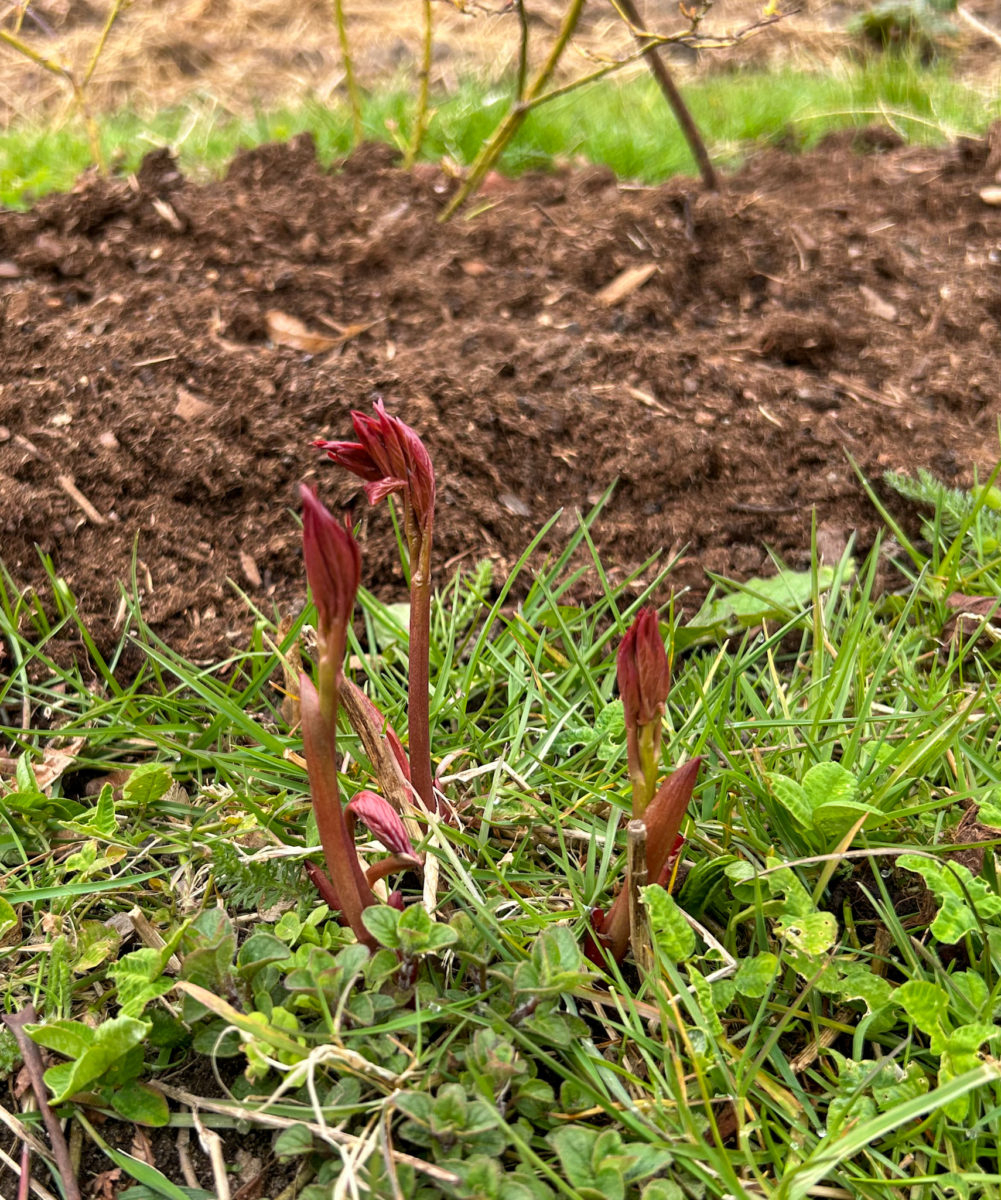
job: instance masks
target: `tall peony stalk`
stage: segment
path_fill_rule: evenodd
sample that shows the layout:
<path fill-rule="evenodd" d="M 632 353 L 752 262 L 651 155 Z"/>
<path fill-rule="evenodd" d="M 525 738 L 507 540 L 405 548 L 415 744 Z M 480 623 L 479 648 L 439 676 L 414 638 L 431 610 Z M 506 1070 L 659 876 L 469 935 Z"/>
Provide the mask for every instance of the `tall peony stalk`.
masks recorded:
<path fill-rule="evenodd" d="M 410 621 L 408 703 L 409 753 L 412 784 L 427 812 L 439 811 L 434 794 L 430 749 L 429 669 L 431 590 L 431 556 L 436 484 L 430 456 L 417 433 L 402 421 L 388 414 L 380 400 L 375 402 L 375 416 L 353 411 L 352 420 L 357 442 L 316 440 L 313 444 L 326 452 L 330 459 L 362 479 L 369 502 L 373 504 L 394 493 L 400 496 L 403 509 L 403 527 L 408 547 L 410 571 Z"/>
<path fill-rule="evenodd" d="M 340 911 L 360 942 L 373 949 L 376 943 L 361 919 L 364 909 L 379 902 L 370 885 L 388 873 L 420 865 L 396 811 L 381 797 L 371 792 L 358 793 L 346 811 L 341 803 L 337 775 L 336 729 L 340 675 L 360 574 L 360 553 L 351 532 L 338 523 L 310 489 L 303 487 L 303 544 L 307 575 L 317 610 L 317 686 L 304 673 L 299 677 L 303 741 L 314 811 L 329 879 L 313 874 L 324 897 Z M 354 823 L 359 817 L 390 851 L 390 858 L 375 864 L 366 872 L 359 859 L 354 843 Z"/>

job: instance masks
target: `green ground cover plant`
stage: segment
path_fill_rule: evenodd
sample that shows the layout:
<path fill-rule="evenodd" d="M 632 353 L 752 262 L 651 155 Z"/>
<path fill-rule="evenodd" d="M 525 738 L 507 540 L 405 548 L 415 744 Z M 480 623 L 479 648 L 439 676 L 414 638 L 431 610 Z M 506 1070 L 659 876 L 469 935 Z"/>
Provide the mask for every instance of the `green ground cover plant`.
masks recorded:
<path fill-rule="evenodd" d="M 912 141 L 941 143 L 960 134 L 980 135 L 1001 113 L 1000 99 L 953 77 L 946 66 L 927 67 L 908 59 L 880 58 L 861 64 L 842 63 L 835 71 L 786 70 L 724 74 L 688 84 L 685 98 L 716 161 L 732 167 L 756 145 L 781 141 L 806 149 L 831 130 L 883 123 Z M 528 169 L 549 169 L 553 160 L 577 157 L 610 166 L 620 176 L 653 183 L 696 168 L 681 133 L 663 117 L 663 100 L 653 81 L 645 77 L 625 81 L 603 80 L 531 112 L 500 160 L 501 169 L 516 174 Z M 172 145 L 187 172 L 218 175 L 239 149 L 287 138 L 306 131 L 314 135 L 323 164 L 348 154 L 355 141 L 350 108 L 305 102 L 294 110 L 261 113 L 252 120 L 232 119 L 207 100 L 205 104 L 145 117 L 127 112 L 96 117 L 104 159 L 124 170 L 136 169 L 144 153 L 161 145 Z M 85 128 L 71 122 L 55 127 L 14 126 L 0 136 L 0 204 L 23 208 L 48 191 L 66 190 L 94 160 Z M 471 163 L 508 102 L 510 89 L 469 80 L 453 94 L 434 97 L 420 157 L 434 162 L 446 157 L 460 167 Z M 404 85 L 362 96 L 361 118 L 364 137 L 395 143 L 403 156 L 412 144 L 412 99 Z"/>
<path fill-rule="evenodd" d="M 404 615 L 366 594 L 355 542 L 311 493 L 305 493 L 304 556 L 315 600 L 290 627 L 248 604 L 248 648 L 209 668 L 185 662 L 152 634 L 133 599 L 121 646 L 103 658 L 54 570 L 49 595 L 22 594 L 3 576 L 0 621 L 9 666 L 0 697 L 9 742 L 0 792 L 0 975 L 6 1028 L 0 1036 L 0 1071 L 44 1047 L 51 1059 L 37 1090 L 54 1111 L 7 1114 L 73 1197 L 72 1163 L 57 1139 L 62 1116 L 135 1180 L 125 1197 L 229 1195 L 225 1164 L 217 1154 L 211 1191 L 182 1186 L 105 1140 L 94 1112 L 157 1129 L 195 1122 L 209 1148 L 217 1131 L 269 1129 L 305 1200 L 356 1187 L 376 1196 L 670 1200 L 698 1197 L 977 1197 L 1000 1188 L 1001 892 L 993 853 L 1001 837 L 998 607 L 1001 584 L 996 474 L 969 493 L 895 476 L 886 481 L 923 509 L 923 539 L 910 539 L 884 508 L 889 536 L 859 562 L 850 546 L 839 561 L 720 588 L 690 621 L 669 594 L 671 563 L 638 562 L 633 576 L 612 587 L 590 533 L 603 499 L 553 560 L 530 572 L 527 565 L 549 522 L 506 580 L 480 564 Z M 413 568 L 430 542 L 434 482 L 414 434 L 380 410 L 354 419 L 358 441 L 324 446 L 364 480 L 372 501 L 400 493 L 400 550 Z M 435 791 L 423 797 L 417 776 L 394 825 L 387 778 L 405 779 L 426 744 Z M 651 862 L 659 799 L 677 778 L 671 807 L 683 840 Z M 370 842 L 345 817 L 350 810 L 389 849 L 398 896 L 385 892 Z M 627 945 L 612 941 L 598 909 L 626 911 Z M 140 648 L 144 666 L 133 680 L 117 670 L 126 645 Z M 901 585 L 877 595 L 876 570 L 890 555 Z M 415 660 L 427 661 L 425 705 L 409 689 Z M 52 648 L 72 635 L 86 649 L 71 666 Z"/>

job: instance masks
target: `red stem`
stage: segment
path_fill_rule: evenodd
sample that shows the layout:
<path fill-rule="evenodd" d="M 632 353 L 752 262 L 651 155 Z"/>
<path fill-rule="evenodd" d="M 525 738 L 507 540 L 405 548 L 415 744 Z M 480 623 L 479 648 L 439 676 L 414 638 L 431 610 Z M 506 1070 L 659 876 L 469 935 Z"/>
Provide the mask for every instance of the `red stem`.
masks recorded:
<path fill-rule="evenodd" d="M 430 568 L 431 548 L 431 526 L 429 521 L 427 527 L 411 541 L 411 602 L 409 643 L 408 722 L 411 781 L 426 810 L 430 813 L 439 812 L 434 793 L 430 752 L 429 677 L 431 594 Z"/>
<path fill-rule="evenodd" d="M 361 943 L 373 949 L 376 942 L 365 926 L 360 915 L 365 908 L 378 902 L 367 882 L 346 824 L 340 799 L 336 768 L 336 742 L 332 724 L 327 723 L 319 694 L 304 673 L 300 678 L 303 741 L 312 794 L 313 806 L 328 873 L 334 882 L 334 887 L 344 917 Z M 335 696 L 332 708 L 335 715 L 337 705 Z"/>

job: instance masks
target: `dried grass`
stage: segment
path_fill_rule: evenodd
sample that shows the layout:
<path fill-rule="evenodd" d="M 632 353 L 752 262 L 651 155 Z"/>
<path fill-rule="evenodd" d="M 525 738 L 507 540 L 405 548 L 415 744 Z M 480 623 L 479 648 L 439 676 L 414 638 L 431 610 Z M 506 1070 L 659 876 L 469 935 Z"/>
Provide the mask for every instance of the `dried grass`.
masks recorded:
<path fill-rule="evenodd" d="M 343 86 L 344 72 L 329 0 L 136 0 L 116 24 L 89 88 L 88 100 L 95 113 L 129 107 L 144 114 L 199 99 L 212 101 L 222 111 L 243 115 L 311 98 L 329 103 Z M 433 86 L 453 89 L 463 76 L 479 74 L 495 78 L 514 69 L 519 25 L 513 7 L 503 13 L 504 0 L 477 0 L 476 11 L 468 14 L 442 0 L 435 7 L 436 32 Z M 347 7 L 351 40 L 360 82 L 369 87 L 415 72 L 421 34 L 421 5 L 394 0 L 349 0 Z M 105 4 L 83 0 L 38 0 L 26 8 L 15 3 L 0 11 L 4 27 L 12 29 L 20 13 L 22 36 L 43 53 L 76 69 L 87 61 L 105 13 Z M 68 89 L 57 79 L 0 46 L 0 125 L 16 119 L 57 122 L 72 108 Z M 800 13 L 736 50 L 702 57 L 712 68 L 789 57 L 806 38 L 812 56 L 832 42 L 824 16 L 827 4 L 802 5 Z M 591 4 L 575 46 L 563 69 L 568 75 L 585 69 L 588 58 L 616 56 L 632 47 L 630 35 L 609 4 Z M 540 56 L 560 20 L 562 0 L 528 0 L 535 52 Z M 762 0 L 721 0 L 711 13 L 712 28 L 724 31 L 759 17 Z M 647 0 L 641 11 L 652 28 L 677 29 L 679 18 L 675 0 Z"/>

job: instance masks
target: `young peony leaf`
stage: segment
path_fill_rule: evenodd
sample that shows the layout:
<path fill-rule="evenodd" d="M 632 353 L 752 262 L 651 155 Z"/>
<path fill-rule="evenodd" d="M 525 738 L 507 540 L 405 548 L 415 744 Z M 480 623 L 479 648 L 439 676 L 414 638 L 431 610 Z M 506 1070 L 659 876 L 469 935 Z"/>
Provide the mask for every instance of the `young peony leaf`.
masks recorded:
<path fill-rule="evenodd" d="M 831 761 L 816 764 L 806 772 L 803 778 L 803 789 L 813 810 L 823 804 L 840 801 L 851 802 L 857 798 L 858 787 L 857 778 L 839 763 Z"/>
<path fill-rule="evenodd" d="M 126 1120 L 133 1123 L 150 1127 L 162 1127 L 168 1125 L 170 1117 L 168 1105 L 162 1093 L 133 1079 L 113 1091 L 110 1098 L 112 1107 Z"/>
<path fill-rule="evenodd" d="M 696 947 L 696 937 L 695 932 L 675 900 L 659 885 L 651 885 L 640 890 L 643 902 L 647 909 L 652 936 L 659 950 L 674 963 L 682 962 L 694 954 Z"/>
<path fill-rule="evenodd" d="M 390 949 L 400 949 L 401 940 L 398 930 L 398 925 L 402 915 L 398 910 L 387 905 L 378 904 L 367 907 L 362 913 L 362 920 L 368 931 L 379 944 Z"/>
<path fill-rule="evenodd" d="M 378 841 L 395 855 L 405 856 L 414 862 L 418 862 L 411 842 L 399 814 L 383 797 L 370 790 L 362 790 L 353 797 L 346 809 L 349 831 L 353 832 L 353 818 L 360 819 Z"/>
<path fill-rule="evenodd" d="M 627 728 L 651 724 L 662 719 L 670 687 L 670 668 L 656 613 L 652 608 L 641 608 L 622 640 L 617 653 L 617 680 Z"/>
<path fill-rule="evenodd" d="M 895 1002 L 903 1008 L 908 1018 L 923 1032 L 928 1035 L 934 1035 L 941 1032 L 949 1007 L 949 997 L 941 986 L 925 980 L 910 980 L 899 986 L 893 996 Z"/>
<path fill-rule="evenodd" d="M 734 980 L 737 989 L 741 994 L 753 999 L 759 999 L 765 996 L 770 989 L 779 966 L 779 959 L 775 954 L 765 951 L 743 961 L 737 971 Z"/>
<path fill-rule="evenodd" d="M 766 775 L 766 780 L 773 797 L 801 830 L 811 829 L 813 822 L 813 813 L 811 804 L 803 787 L 789 776 L 769 771 Z"/>

